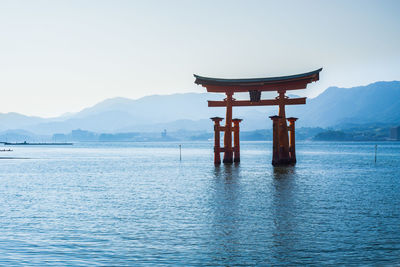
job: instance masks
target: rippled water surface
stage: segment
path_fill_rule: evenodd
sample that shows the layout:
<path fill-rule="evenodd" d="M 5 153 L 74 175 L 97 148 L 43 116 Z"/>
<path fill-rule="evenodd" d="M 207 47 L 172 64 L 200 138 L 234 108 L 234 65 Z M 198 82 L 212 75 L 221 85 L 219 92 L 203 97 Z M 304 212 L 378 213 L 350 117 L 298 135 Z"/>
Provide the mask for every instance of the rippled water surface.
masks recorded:
<path fill-rule="evenodd" d="M 83 143 L 68 147 L 14 147 L 14 152 L 0 152 L 0 212 L 0 265 L 124 265 L 213 265 L 346 264 L 400 265 L 400 143 L 379 143 L 377 160 L 374 164 L 374 143 L 299 143 L 297 147 L 298 164 L 294 167 L 276 168 L 271 167 L 271 142 L 242 142 L 242 162 L 238 165 L 213 167 L 212 143 L 182 143 L 182 162 L 179 161 L 178 143 Z"/>

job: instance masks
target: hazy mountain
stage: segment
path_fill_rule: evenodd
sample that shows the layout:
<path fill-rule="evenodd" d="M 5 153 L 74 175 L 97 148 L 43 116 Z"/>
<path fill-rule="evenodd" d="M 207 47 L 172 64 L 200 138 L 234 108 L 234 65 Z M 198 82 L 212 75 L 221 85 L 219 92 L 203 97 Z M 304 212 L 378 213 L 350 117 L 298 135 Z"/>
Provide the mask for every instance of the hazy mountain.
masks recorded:
<path fill-rule="evenodd" d="M 124 98 L 118 98 L 108 99 L 82 111 L 71 115 L 64 120 L 53 121 L 47 121 L 25 127 L 31 131 L 40 134 L 48 134 L 57 132 L 64 133 L 79 128 L 92 131 L 101 132 L 153 131 L 160 131 L 164 129 L 173 130 L 185 129 L 190 130 L 203 130 L 208 129 L 212 123 L 209 118 L 215 116 L 225 117 L 225 112 L 224 108 L 208 108 L 207 104 L 207 100 L 221 100 L 225 97 L 221 94 L 191 93 L 185 94 L 161 95 L 148 96 L 135 100 Z M 244 125 L 245 129 L 257 129 L 269 127 L 267 123 L 267 113 L 259 111 L 267 108 L 241 108 L 236 110 L 234 115 L 242 118 L 246 118 Z"/>
<path fill-rule="evenodd" d="M 136 100 L 124 98 L 118 98 L 108 99 L 77 113 L 68 114 L 57 118 L 47 119 L 26 116 L 15 113 L 0 114 L 0 130 L 15 129 L 23 129 L 38 134 L 66 133 L 78 128 L 98 132 L 159 131 L 166 129 L 170 131 L 182 129 L 191 130 L 212 130 L 212 123 L 209 118 L 215 116 L 225 117 L 225 108 L 209 108 L 206 100 L 221 100 L 225 97 L 221 94 L 193 93 L 186 94 L 160 95 L 147 96 Z M 400 81 L 392 82 L 378 82 L 365 86 L 350 88 L 344 88 L 330 87 L 317 97 L 313 99 L 308 99 L 306 105 L 292 106 L 287 107 L 287 115 L 299 117 L 298 126 L 315 126 L 326 127 L 341 124 L 390 123 L 400 123 Z M 278 107 L 238 107 L 234 109 L 234 117 L 243 118 L 242 129 L 249 130 L 271 128 L 271 120 L 267 117 L 278 113 Z M 245 95 L 240 95 L 236 98 L 248 97 Z M 274 97 L 270 93 L 267 97 Z"/>
<path fill-rule="evenodd" d="M 324 127 L 347 123 L 356 124 L 381 123 L 400 123 L 400 81 L 394 81 L 392 82 L 378 82 L 364 86 L 349 88 L 330 87 L 317 97 L 307 101 L 307 105 L 303 106 L 290 107 L 288 114 L 301 118 L 298 125 L 309 126 L 315 126 Z"/>
<path fill-rule="evenodd" d="M 0 113 L 0 131 L 4 131 L 10 129 L 21 129 L 33 124 L 36 124 L 41 123 L 46 121 L 47 120 L 39 117 L 27 116 L 20 114 L 12 112 L 8 113 Z"/>
<path fill-rule="evenodd" d="M 154 123 L 162 123 L 172 121 L 179 119 L 188 119 L 195 120 L 204 119 L 204 116 L 212 115 L 212 111 L 208 110 L 206 99 L 221 99 L 224 97 L 218 94 L 210 95 L 206 94 L 186 93 L 188 94 L 156 95 L 148 96 L 135 100 L 124 98 L 118 98 L 108 99 L 99 103 L 92 107 L 83 110 L 75 115 L 74 118 L 83 118 L 99 114 L 103 114 L 107 112 L 123 112 L 128 114 L 136 119 L 135 123 L 145 123 L 149 122 Z"/>

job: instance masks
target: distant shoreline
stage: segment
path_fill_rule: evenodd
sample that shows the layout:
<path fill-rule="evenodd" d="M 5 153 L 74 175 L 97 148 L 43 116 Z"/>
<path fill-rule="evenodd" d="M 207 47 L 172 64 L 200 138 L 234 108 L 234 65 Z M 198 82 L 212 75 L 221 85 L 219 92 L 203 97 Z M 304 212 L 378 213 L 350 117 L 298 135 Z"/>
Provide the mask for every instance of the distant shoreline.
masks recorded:
<path fill-rule="evenodd" d="M 32 159 L 30 158 L 16 157 L 0 157 L 0 160 L 11 159 Z"/>
<path fill-rule="evenodd" d="M 43 146 L 52 145 L 50 146 L 61 145 L 63 146 L 68 145 L 73 145 L 73 143 L 29 143 L 25 141 L 25 142 L 10 143 L 8 142 L 0 142 L 1 143 L 3 143 L 5 145 L 13 145 L 11 146 L 18 145 L 45 145 Z"/>

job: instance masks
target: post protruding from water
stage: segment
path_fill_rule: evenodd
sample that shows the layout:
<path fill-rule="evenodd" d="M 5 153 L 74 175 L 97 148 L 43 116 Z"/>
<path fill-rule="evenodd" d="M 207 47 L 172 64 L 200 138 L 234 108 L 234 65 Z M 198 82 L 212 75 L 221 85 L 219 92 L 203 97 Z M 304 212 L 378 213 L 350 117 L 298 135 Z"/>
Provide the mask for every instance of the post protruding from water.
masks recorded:
<path fill-rule="evenodd" d="M 233 125 L 234 143 L 234 162 L 236 163 L 240 162 L 240 139 L 239 135 L 240 131 L 240 127 L 239 125 L 242 120 L 243 119 L 234 118 L 233 120 L 232 118 Z"/>
<path fill-rule="evenodd" d="M 220 133 L 221 129 L 220 122 L 224 119 L 220 117 L 211 117 L 213 118 L 209 118 L 214 122 L 214 164 L 219 165 L 217 164 L 221 164 L 220 151 L 221 153 L 220 142 Z"/>

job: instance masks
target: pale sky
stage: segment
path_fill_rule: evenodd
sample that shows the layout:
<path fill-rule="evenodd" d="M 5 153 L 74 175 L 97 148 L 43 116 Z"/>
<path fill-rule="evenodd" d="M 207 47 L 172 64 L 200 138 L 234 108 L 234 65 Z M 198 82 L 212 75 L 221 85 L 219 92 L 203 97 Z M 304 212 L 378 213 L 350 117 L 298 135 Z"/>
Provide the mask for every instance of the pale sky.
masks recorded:
<path fill-rule="evenodd" d="M 231 1 L 174 1 L 64 0 L 32 1 L 0 0 L 0 88 L 1 92 L 0 113 L 14 112 L 48 117 L 60 115 L 66 112 L 75 112 L 108 98 L 117 97 L 137 98 L 148 95 L 194 92 L 205 92 L 204 88 L 194 84 L 193 73 L 205 76 L 230 78 L 263 77 L 295 74 L 310 71 L 323 67 L 319 82 L 314 83 L 301 93 L 307 96 L 315 96 L 330 86 L 350 87 L 382 80 L 400 80 L 400 1 L 363 1 L 317 1 Z"/>

